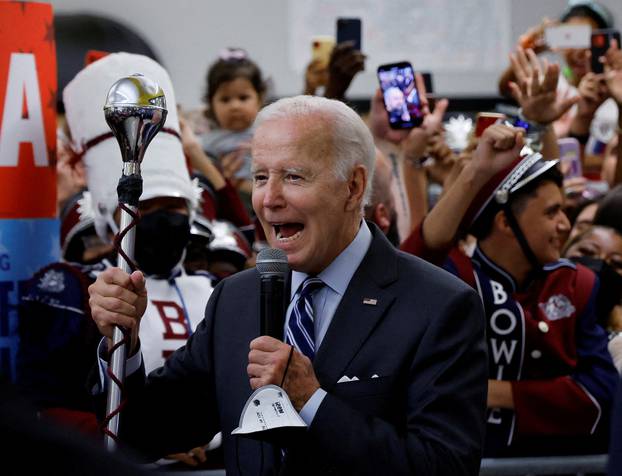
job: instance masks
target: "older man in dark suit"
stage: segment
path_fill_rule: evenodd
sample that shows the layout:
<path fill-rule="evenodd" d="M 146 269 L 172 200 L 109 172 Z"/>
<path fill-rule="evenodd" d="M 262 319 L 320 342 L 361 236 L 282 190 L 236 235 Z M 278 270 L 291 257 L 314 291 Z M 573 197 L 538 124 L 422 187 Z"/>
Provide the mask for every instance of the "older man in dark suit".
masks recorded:
<path fill-rule="evenodd" d="M 282 340 L 259 335 L 259 279 L 255 269 L 243 272 L 221 282 L 210 298 L 204 321 L 184 347 L 147 378 L 138 370 L 128 378 L 129 403 L 122 417 L 123 436 L 130 445 L 156 456 L 182 450 L 207 441 L 216 432 L 223 431 L 227 474 L 432 474 L 478 474 L 483 437 L 487 374 L 483 310 L 478 296 L 468 287 L 440 269 L 395 250 L 376 227 L 363 221 L 363 208 L 369 194 L 375 153 L 371 135 L 359 117 L 343 103 L 316 97 L 296 97 L 279 101 L 260 112 L 253 144 L 253 205 L 271 245 L 286 252 L 292 271 L 286 282 L 288 306 Z M 278 445 L 230 435 L 252 390 L 268 384 L 282 385 L 308 428 Z M 137 330 L 147 294 L 139 271 L 129 276 L 113 268 L 102 274 L 90 289 L 92 315 L 103 335 L 111 336 L 113 324 Z M 127 365 L 130 372 L 141 363 L 137 339 Z"/>

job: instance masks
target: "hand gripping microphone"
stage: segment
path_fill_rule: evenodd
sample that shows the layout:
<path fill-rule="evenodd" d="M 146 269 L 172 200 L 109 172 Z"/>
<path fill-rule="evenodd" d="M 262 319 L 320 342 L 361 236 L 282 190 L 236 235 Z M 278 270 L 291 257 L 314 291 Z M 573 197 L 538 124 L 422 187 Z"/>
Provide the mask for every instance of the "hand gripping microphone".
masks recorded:
<path fill-rule="evenodd" d="M 268 384 L 256 389 L 248 398 L 243 408 L 240 416 L 239 425 L 231 434 L 237 436 L 244 436 L 272 443 L 275 451 L 275 462 L 283 458 L 282 448 L 287 446 L 286 442 L 295 436 L 294 431 L 303 434 L 307 426 L 293 406 L 289 397 L 284 389 L 274 384 Z M 281 249 L 264 249 L 257 255 L 256 266 L 260 279 L 260 335 L 266 335 L 284 341 L 284 323 L 286 304 L 284 297 L 285 289 L 285 278 L 289 270 L 287 256 Z M 259 473 L 264 472 L 260 469 Z"/>
<path fill-rule="evenodd" d="M 285 277 L 289 271 L 288 263 L 286 254 L 280 249 L 267 248 L 259 252 L 256 261 L 256 267 L 260 276 L 260 335 L 267 335 L 283 341 L 284 329 L 285 310 L 284 287 Z"/>

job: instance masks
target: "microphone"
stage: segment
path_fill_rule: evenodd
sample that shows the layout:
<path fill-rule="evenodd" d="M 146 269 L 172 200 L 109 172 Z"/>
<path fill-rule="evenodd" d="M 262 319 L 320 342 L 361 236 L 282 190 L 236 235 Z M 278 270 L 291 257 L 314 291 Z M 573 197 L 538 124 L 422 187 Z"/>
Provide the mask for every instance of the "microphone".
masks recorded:
<path fill-rule="evenodd" d="M 267 335 L 283 341 L 285 311 L 284 288 L 285 275 L 289 272 L 289 268 L 286 254 L 282 250 L 278 249 L 267 248 L 259 252 L 256 261 L 256 267 L 260 275 L 260 335 Z"/>

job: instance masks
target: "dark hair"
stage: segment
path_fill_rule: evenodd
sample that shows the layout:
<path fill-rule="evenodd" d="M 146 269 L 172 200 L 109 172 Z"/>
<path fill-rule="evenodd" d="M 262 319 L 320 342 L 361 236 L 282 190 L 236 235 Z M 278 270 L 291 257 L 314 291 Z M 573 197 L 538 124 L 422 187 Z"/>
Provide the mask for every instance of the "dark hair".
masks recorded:
<path fill-rule="evenodd" d="M 571 225 L 573 227 L 577 219 L 584 209 L 591 205 L 600 203 L 601 197 L 597 198 L 592 198 L 582 199 L 577 206 L 570 210 L 566 209 L 566 213 Z"/>
<path fill-rule="evenodd" d="M 558 167 L 552 167 L 514 193 L 510 195 L 508 203 L 512 212 L 516 217 L 526 209 L 529 200 L 535 196 L 540 186 L 545 182 L 551 182 L 561 188 L 563 183 L 563 176 Z M 472 226 L 470 231 L 479 241 L 485 238 L 491 233 L 495 216 L 503 208 L 494 201 L 490 203 Z"/>
<path fill-rule="evenodd" d="M 589 1 L 590 2 L 577 2 L 577 5 L 569 7 L 562 15 L 560 19 L 563 23 L 572 18 L 588 18 L 596 22 L 599 29 L 613 28 L 613 18 L 610 12 L 605 7 L 598 3 Z"/>
<path fill-rule="evenodd" d="M 260 97 L 266 92 L 266 84 L 263 78 L 260 68 L 252 61 L 246 57 L 243 58 L 219 59 L 210 65 L 207 75 L 206 82 L 206 89 L 203 99 L 207 106 L 206 115 L 209 119 L 216 120 L 211 107 L 211 102 L 219 87 L 224 83 L 240 78 L 247 79 Z"/>
<path fill-rule="evenodd" d="M 615 229 L 618 233 L 622 234 L 622 183 L 609 191 L 601 200 L 597 209 L 594 219 L 594 225 L 605 226 Z"/>

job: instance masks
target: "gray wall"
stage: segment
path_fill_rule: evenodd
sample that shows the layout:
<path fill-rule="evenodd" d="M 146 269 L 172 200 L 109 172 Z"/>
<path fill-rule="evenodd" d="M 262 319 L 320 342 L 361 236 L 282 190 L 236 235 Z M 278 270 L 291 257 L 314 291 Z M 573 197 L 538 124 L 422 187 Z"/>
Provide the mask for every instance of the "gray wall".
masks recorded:
<path fill-rule="evenodd" d="M 56 13 L 94 13 L 114 19 L 134 29 L 152 45 L 171 74 L 176 90 L 179 103 L 184 107 L 191 108 L 199 105 L 207 66 L 224 46 L 240 46 L 246 48 L 273 82 L 273 94 L 278 96 L 295 94 L 302 90 L 303 76 L 290 67 L 288 44 L 288 8 L 290 4 L 287 0 L 109 0 L 102 1 L 66 0 L 52 0 L 52 4 Z M 462 96 L 495 94 L 497 72 L 479 72 L 474 68 L 461 73 L 439 72 L 434 75 L 436 89 L 440 94 Z M 530 26 L 536 24 L 545 16 L 555 18 L 566 4 L 566 0 L 510 0 L 512 42 Z M 371 67 L 352 84 L 351 95 L 357 97 L 369 96 L 377 82 Z M 618 26 L 622 26 L 622 0 L 602 0 L 603 4 L 613 12 Z M 392 0 L 376 0 L 387 2 Z"/>

